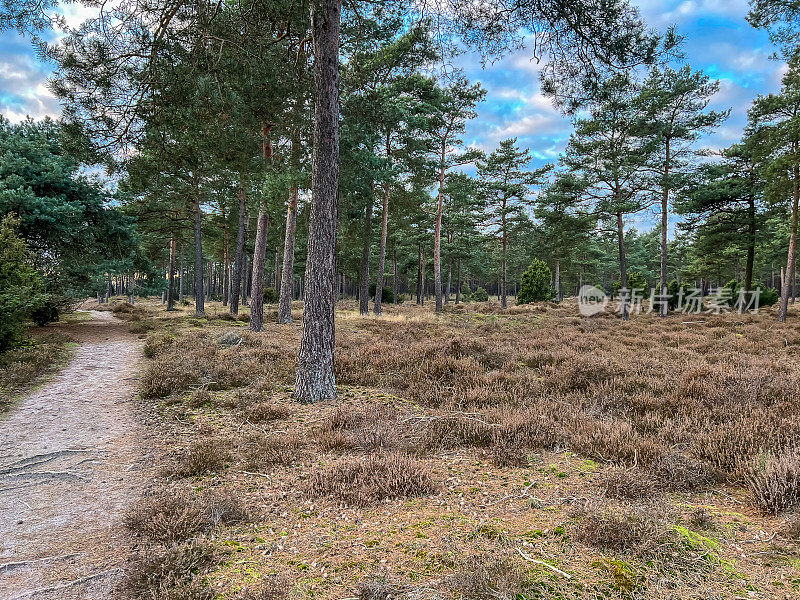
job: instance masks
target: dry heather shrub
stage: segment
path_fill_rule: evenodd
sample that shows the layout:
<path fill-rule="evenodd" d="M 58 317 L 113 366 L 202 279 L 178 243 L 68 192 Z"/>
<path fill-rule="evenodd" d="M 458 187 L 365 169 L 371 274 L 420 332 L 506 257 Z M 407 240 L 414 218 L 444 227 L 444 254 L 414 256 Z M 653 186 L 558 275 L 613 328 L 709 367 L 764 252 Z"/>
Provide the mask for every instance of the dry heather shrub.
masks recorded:
<path fill-rule="evenodd" d="M 204 521 L 208 524 L 212 526 L 219 524 L 227 525 L 250 520 L 250 516 L 246 508 L 241 500 L 232 489 L 224 488 L 225 489 L 212 491 L 206 494 L 202 500 L 202 516 Z"/>
<path fill-rule="evenodd" d="M 763 454 L 749 464 L 744 474 L 744 478 L 757 506 L 766 512 L 777 513 L 800 506 L 800 452 L 794 452 L 777 456 L 767 453 Z"/>
<path fill-rule="evenodd" d="M 494 442 L 490 450 L 491 459 L 493 464 L 498 467 L 522 467 L 528 464 L 528 457 L 524 448 L 519 446 L 512 440 L 497 438 Z"/>
<path fill-rule="evenodd" d="M 380 404 L 375 404 L 362 408 L 358 408 L 346 406 L 337 408 L 323 423 L 316 433 L 317 441 L 322 449 L 336 451 L 358 450 L 367 452 L 397 448 L 399 444 L 398 430 L 399 426 L 397 411 L 392 407 Z"/>
<path fill-rule="evenodd" d="M 624 468 L 612 468 L 601 476 L 601 486 L 606 497 L 620 499 L 627 499 L 640 500 L 654 498 L 658 493 L 656 480 L 647 472 L 637 468 L 628 469 Z"/>
<path fill-rule="evenodd" d="M 645 439 L 637 433 L 629 422 L 616 420 L 611 421 L 586 418 L 582 419 L 578 418 L 567 425 L 565 433 L 568 441 L 573 450 L 580 454 L 593 458 L 624 464 L 650 466 L 667 450 L 654 441 Z"/>
<path fill-rule="evenodd" d="M 212 437 L 205 437 L 195 442 L 190 446 L 179 456 L 178 463 L 172 472 L 176 475 L 182 477 L 196 476 L 221 471 L 229 457 L 226 441 Z"/>
<path fill-rule="evenodd" d="M 579 515 L 573 534 L 574 539 L 585 544 L 606 550 L 618 552 L 631 551 L 640 554 L 646 554 L 653 551 L 658 544 L 669 537 L 669 532 L 663 524 L 653 508 L 648 506 L 626 507 L 616 510 L 610 509 L 602 510 L 590 509 Z"/>
<path fill-rule="evenodd" d="M 390 600 L 399 596 L 401 592 L 399 588 L 391 584 L 385 577 L 376 576 L 366 578 L 360 581 L 357 588 L 359 600 Z"/>
<path fill-rule="evenodd" d="M 280 420 L 287 418 L 292 413 L 287 407 L 280 405 L 267 402 L 257 402 L 249 407 L 245 412 L 246 417 L 248 421 L 256 423 Z"/>
<path fill-rule="evenodd" d="M 186 539 L 199 531 L 204 525 L 202 513 L 198 504 L 185 493 L 167 491 L 142 498 L 133 504 L 124 517 L 123 521 L 127 528 L 134 532 L 158 542 L 172 542 Z"/>
<path fill-rule="evenodd" d="M 455 414 L 453 415 L 435 415 L 427 421 L 420 446 L 425 449 L 449 449 L 463 447 L 490 447 L 494 439 L 494 430 L 498 425 L 484 420 L 478 415 Z"/>
<path fill-rule="evenodd" d="M 661 488 L 671 491 L 678 491 L 695 492 L 706 488 L 714 481 L 715 475 L 711 467 L 706 463 L 685 454 L 677 452 L 671 452 L 656 461 L 651 470 Z"/>
<path fill-rule="evenodd" d="M 714 517 L 705 509 L 701 507 L 697 507 L 689 516 L 688 522 L 692 529 L 713 529 L 715 525 Z"/>
<path fill-rule="evenodd" d="M 530 578 L 525 569 L 518 563 L 508 558 L 499 559 L 491 556 L 478 556 L 467 559 L 451 576 L 448 583 L 457 596 L 465 600 L 513 600 L 521 598 L 563 598 L 549 585 L 543 586 L 538 582 Z"/>
<path fill-rule="evenodd" d="M 387 499 L 411 497 L 433 493 L 436 489 L 430 467 L 422 462 L 398 453 L 382 453 L 344 459 L 324 470 L 313 472 L 308 488 L 309 494 L 314 497 L 331 496 L 351 506 L 368 506 Z"/>
<path fill-rule="evenodd" d="M 190 542 L 165 548 L 151 547 L 137 554 L 126 567 L 124 576 L 118 587 L 124 596 L 143 600 L 156 598 L 160 600 L 211 600 L 216 594 L 202 583 L 202 576 L 218 562 L 219 558 L 212 544 L 197 542 Z"/>
<path fill-rule="evenodd" d="M 250 440 L 245 455 L 245 465 L 247 470 L 259 472 L 268 471 L 277 466 L 288 466 L 309 460 L 306 441 L 297 434 L 280 434 L 278 435 L 260 435 Z"/>
<path fill-rule="evenodd" d="M 175 392 L 185 390 L 198 383 L 200 376 L 197 365 L 182 356 L 167 354 L 159 354 L 153 361 L 148 364 L 140 380 L 140 391 L 143 398 L 163 398 Z"/>
<path fill-rule="evenodd" d="M 285 600 L 289 595 L 290 586 L 286 581 L 277 576 L 271 576 L 263 579 L 256 583 L 249 585 L 238 592 L 235 596 L 235 600 Z"/>
<path fill-rule="evenodd" d="M 800 542 L 800 515 L 793 515 L 784 525 L 781 529 L 780 534 L 784 537 L 795 541 Z"/>

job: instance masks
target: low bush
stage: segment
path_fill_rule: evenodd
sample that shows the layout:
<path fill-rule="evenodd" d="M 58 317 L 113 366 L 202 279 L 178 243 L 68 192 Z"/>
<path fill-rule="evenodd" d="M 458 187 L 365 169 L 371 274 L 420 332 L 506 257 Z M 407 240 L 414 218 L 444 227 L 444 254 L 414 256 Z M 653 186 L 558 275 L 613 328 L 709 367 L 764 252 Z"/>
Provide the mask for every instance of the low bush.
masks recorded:
<path fill-rule="evenodd" d="M 215 526 L 219 524 L 227 525 L 250 520 L 250 515 L 247 509 L 239 497 L 231 489 L 223 488 L 224 489 L 209 491 L 202 499 L 202 514 L 204 522 L 211 526 Z"/>
<path fill-rule="evenodd" d="M 344 459 L 327 468 L 313 473 L 308 488 L 309 495 L 316 497 L 330 496 L 350 506 L 368 506 L 388 499 L 412 497 L 433 493 L 437 488 L 429 466 L 419 461 L 398 453 L 379 453 L 361 457 Z"/>
<path fill-rule="evenodd" d="M 573 537 L 576 541 L 605 550 L 620 552 L 632 551 L 638 554 L 648 554 L 657 548 L 659 544 L 669 538 L 669 532 L 650 506 L 635 507 L 626 507 L 602 510 L 590 509 L 579 515 L 573 530 Z"/>
<path fill-rule="evenodd" d="M 279 299 L 278 293 L 274 287 L 265 287 L 263 294 L 263 304 L 274 304 L 278 303 Z"/>
<path fill-rule="evenodd" d="M 487 302 L 489 297 L 487 291 L 482 287 L 478 287 L 475 291 L 471 296 L 470 300 L 476 302 Z"/>
<path fill-rule="evenodd" d="M 229 457 L 226 441 L 217 438 L 207 437 L 194 442 L 180 454 L 173 473 L 181 477 L 191 477 L 221 471 Z"/>
<path fill-rule="evenodd" d="M 245 468 L 249 471 L 266 472 L 277 466 L 288 466 L 308 460 L 309 456 L 305 440 L 298 435 L 288 434 L 280 434 L 276 435 L 260 435 L 251 439 L 245 453 Z"/>
<path fill-rule="evenodd" d="M 126 597 L 144 600 L 154 599 L 163 600 L 210 600 L 215 597 L 215 593 L 203 583 L 202 578 L 219 560 L 219 555 L 210 543 L 191 542 L 164 547 L 151 547 L 139 552 L 130 562 L 117 589 Z"/>
<path fill-rule="evenodd" d="M 186 493 L 171 491 L 164 491 L 142 498 L 133 504 L 124 516 L 123 521 L 127 528 L 154 541 L 161 542 L 173 542 L 187 539 L 201 530 L 204 525 L 201 509 L 197 502 Z"/>
<path fill-rule="evenodd" d="M 800 452 L 796 451 L 777 456 L 769 453 L 762 454 L 750 463 L 745 471 L 745 480 L 757 506 L 766 512 L 777 513 L 800 506 Z"/>
<path fill-rule="evenodd" d="M 267 402 L 256 402 L 250 406 L 245 410 L 245 414 L 248 421 L 256 423 L 267 422 L 285 419 L 291 414 L 291 410 L 284 406 Z"/>
<path fill-rule="evenodd" d="M 517 299 L 517 304 L 524 304 L 534 302 L 550 301 L 556 298 L 556 291 L 552 288 L 551 283 L 552 274 L 550 269 L 546 262 L 540 259 L 535 258 L 527 270 L 523 273 Z"/>
<path fill-rule="evenodd" d="M 385 286 L 382 288 L 381 301 L 384 304 L 389 304 L 394 302 L 394 296 L 392 288 Z M 376 290 L 376 284 L 372 283 L 369 288 L 369 292 L 370 298 L 375 298 Z"/>
<path fill-rule="evenodd" d="M 399 445 L 398 430 L 399 425 L 397 411 L 390 407 L 380 404 L 375 404 L 363 408 L 339 407 L 326 419 L 316 433 L 317 441 L 322 449 L 336 451 L 358 450 L 368 452 L 395 448 Z"/>
<path fill-rule="evenodd" d="M 639 500 L 652 499 L 658 494 L 657 481 L 647 472 L 640 469 L 612 468 L 601 476 L 600 483 L 605 495 L 610 498 Z"/>

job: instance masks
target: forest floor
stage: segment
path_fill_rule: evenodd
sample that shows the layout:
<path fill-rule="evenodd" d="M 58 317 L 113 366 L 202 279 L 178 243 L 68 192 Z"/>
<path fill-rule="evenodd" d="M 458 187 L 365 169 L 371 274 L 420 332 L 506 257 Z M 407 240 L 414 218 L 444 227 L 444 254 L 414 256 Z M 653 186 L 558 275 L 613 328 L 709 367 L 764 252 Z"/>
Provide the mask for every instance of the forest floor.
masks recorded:
<path fill-rule="evenodd" d="M 206 317 L 196 318 L 187 304 L 170 313 L 153 300 L 95 306 L 124 320 L 104 344 L 119 343 L 117 358 L 105 362 L 86 340 L 67 369 L 0 422 L 3 434 L 24 452 L 27 434 L 15 428 L 74 429 L 69 444 L 118 449 L 91 465 L 126 473 L 118 485 L 91 491 L 108 506 L 87 529 L 99 551 L 57 562 L 83 568 L 66 579 L 113 570 L 131 549 L 112 597 L 167 600 L 402 599 L 523 600 L 532 599 L 790 599 L 800 595 L 800 520 L 795 513 L 800 494 L 800 312 L 793 306 L 788 324 L 776 324 L 772 308 L 757 315 L 633 315 L 628 323 L 609 315 L 581 318 L 573 301 L 501 309 L 494 302 L 446 307 L 442 314 L 411 304 L 386 307 L 382 318 L 360 316 L 353 301 L 337 304 L 337 400 L 304 406 L 291 399 L 303 303 L 294 303 L 295 324 L 276 325 L 276 306 L 265 307 L 265 333 L 248 332 L 246 307 L 236 320 L 217 302 L 208 303 Z M 37 397 L 48 404 L 66 401 L 47 389 L 82 390 L 82 376 L 98 385 L 69 405 L 76 413 L 51 426 L 31 413 Z M 133 390 L 131 378 L 141 354 L 137 409 L 124 400 Z M 112 384 L 90 369 L 92 358 L 117 371 Z M 82 551 L 52 549 L 43 541 L 27 559 Z M 17 517 L 11 536 L 29 535 L 25 517 Z M 69 490 L 89 489 L 99 477 L 69 482 Z M 88 431 L 90 425 L 106 422 L 115 438 Z M 121 505 L 138 498 L 123 514 L 128 538 L 118 526 Z M 113 538 L 119 545 L 116 553 L 102 551 Z M 38 570 L 26 564 L 29 579 Z M 22 419 L 11 429 L 6 419 Z"/>
<path fill-rule="evenodd" d="M 72 319 L 46 328 L 73 342 L 72 357 L 61 372 L 39 385 L 30 395 L 16 402 L 8 413 L 0 416 L 0 597 L 6 600 L 28 598 L 110 598 L 112 588 L 120 577 L 130 538 L 122 524 L 123 511 L 141 494 L 149 451 L 142 426 L 135 413 L 136 376 L 141 354 L 141 344 L 110 312 L 92 312 L 92 320 Z"/>

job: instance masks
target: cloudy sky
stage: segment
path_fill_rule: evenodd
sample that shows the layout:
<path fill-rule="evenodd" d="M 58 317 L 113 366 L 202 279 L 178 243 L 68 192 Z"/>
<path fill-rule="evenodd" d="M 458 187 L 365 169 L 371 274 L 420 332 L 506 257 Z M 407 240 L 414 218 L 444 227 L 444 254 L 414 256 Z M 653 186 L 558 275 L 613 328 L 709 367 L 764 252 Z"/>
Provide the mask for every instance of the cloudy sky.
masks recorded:
<path fill-rule="evenodd" d="M 764 32 L 754 30 L 745 20 L 748 0 L 634 0 L 651 27 L 661 30 L 674 23 L 686 40 L 684 51 L 688 62 L 696 69 L 702 69 L 721 83 L 720 91 L 713 100 L 713 109 L 732 109 L 731 119 L 714 134 L 703 140 L 705 146 L 718 148 L 727 146 L 740 136 L 750 102 L 757 94 L 778 90 L 782 65 L 769 59 L 773 50 Z M 503 138 L 518 137 L 521 144 L 530 148 L 539 163 L 555 160 L 565 144 L 571 130 L 569 121 L 561 117 L 540 93 L 537 63 L 530 61 L 530 54 L 522 51 L 483 69 L 476 57 L 465 57 L 463 66 L 469 79 L 481 81 L 488 92 L 487 99 L 479 108 L 479 117 L 470 124 L 466 141 L 490 151 Z M 0 112 L 15 122 L 29 115 L 35 118 L 59 115 L 59 105 L 44 85 L 51 66 L 38 62 L 27 41 L 12 32 L 0 34 Z M 80 22 L 83 9 L 72 4 L 66 10 L 71 25 Z"/>

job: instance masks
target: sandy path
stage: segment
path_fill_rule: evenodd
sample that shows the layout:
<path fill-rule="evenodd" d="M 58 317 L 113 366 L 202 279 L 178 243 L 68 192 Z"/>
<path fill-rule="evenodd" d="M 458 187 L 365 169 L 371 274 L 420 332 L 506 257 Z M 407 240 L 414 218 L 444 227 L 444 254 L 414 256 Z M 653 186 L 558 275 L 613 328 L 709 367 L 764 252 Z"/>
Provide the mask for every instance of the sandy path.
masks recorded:
<path fill-rule="evenodd" d="M 128 550 L 128 542 L 120 521 L 125 509 L 140 493 L 145 472 L 143 428 L 138 421 L 132 400 L 136 387 L 135 377 L 140 354 L 139 344 L 109 312 L 92 312 L 93 320 L 61 327 L 80 344 L 73 359 L 63 371 L 0 419 L 0 600 L 31 598 L 108 599 Z"/>

